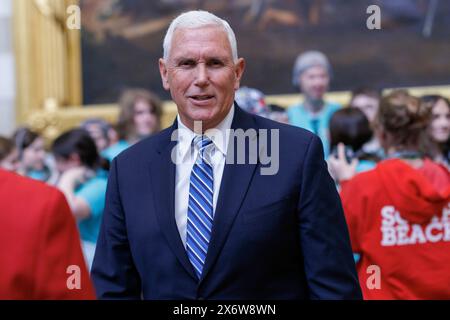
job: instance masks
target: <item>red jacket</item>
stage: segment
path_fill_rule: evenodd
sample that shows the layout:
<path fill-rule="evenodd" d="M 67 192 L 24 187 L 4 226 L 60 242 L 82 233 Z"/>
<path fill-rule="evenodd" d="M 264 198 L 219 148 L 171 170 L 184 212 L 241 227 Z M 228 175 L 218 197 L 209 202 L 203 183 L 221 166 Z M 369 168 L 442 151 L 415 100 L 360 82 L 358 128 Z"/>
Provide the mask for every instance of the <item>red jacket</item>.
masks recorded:
<path fill-rule="evenodd" d="M 0 170 L 0 299 L 91 299 L 95 298 L 93 289 L 81 250 L 78 231 L 73 217 L 63 194 L 56 189 L 43 183 L 19 176 L 15 174 Z M 71 288 L 76 287 L 72 290 L 68 289 L 68 283 Z M 79 266 L 72 269 L 68 266 Z M 81 288 L 77 289 L 79 283 Z"/>
<path fill-rule="evenodd" d="M 358 175 L 351 180 L 342 184 L 341 196 L 349 228 L 353 251 L 362 255 L 357 265 L 361 288 L 365 299 L 450 299 L 450 173 L 443 167 L 425 159 L 422 169 L 415 169 L 401 160 L 393 159 L 379 163 L 375 169 Z"/>

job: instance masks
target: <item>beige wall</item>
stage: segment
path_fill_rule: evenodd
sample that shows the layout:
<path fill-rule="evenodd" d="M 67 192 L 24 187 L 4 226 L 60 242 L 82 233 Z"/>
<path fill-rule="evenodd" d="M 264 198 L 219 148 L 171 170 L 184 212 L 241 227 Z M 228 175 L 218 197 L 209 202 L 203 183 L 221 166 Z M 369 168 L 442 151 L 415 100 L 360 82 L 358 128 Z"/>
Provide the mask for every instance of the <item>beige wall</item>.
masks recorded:
<path fill-rule="evenodd" d="M 0 81 L 0 135 L 10 135 L 16 126 L 14 105 L 15 101 L 15 75 L 14 64 L 12 23 L 12 0 L 2 0 L 0 3 L 0 74 L 1 72 Z"/>

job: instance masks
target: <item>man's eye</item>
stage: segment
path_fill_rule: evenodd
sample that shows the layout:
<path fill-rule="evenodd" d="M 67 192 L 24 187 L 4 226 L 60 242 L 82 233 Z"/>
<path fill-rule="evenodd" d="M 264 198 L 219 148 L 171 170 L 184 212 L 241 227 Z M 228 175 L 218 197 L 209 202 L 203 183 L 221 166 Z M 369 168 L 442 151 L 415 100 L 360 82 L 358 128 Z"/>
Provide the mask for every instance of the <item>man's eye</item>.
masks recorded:
<path fill-rule="evenodd" d="M 179 66 L 186 67 L 194 66 L 195 64 L 195 62 L 191 60 L 184 60 L 180 62 L 179 65 Z"/>
<path fill-rule="evenodd" d="M 218 66 L 222 66 L 223 64 L 223 62 L 219 60 L 215 59 L 212 60 L 208 62 L 210 63 L 207 63 L 211 66 L 217 67 Z"/>

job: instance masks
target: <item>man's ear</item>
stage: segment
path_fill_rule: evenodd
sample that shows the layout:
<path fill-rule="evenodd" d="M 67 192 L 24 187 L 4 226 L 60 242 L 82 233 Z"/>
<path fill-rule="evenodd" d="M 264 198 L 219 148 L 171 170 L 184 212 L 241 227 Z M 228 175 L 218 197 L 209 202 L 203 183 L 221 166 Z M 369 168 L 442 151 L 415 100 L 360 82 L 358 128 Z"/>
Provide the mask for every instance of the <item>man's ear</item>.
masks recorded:
<path fill-rule="evenodd" d="M 159 60 L 159 68 L 162 81 L 162 84 L 165 90 L 169 90 L 170 88 L 168 80 L 168 71 L 166 66 L 166 62 L 161 58 Z"/>
<path fill-rule="evenodd" d="M 243 58 L 239 58 L 237 63 L 235 65 L 235 84 L 234 89 L 237 90 L 239 89 L 240 84 L 245 68 L 245 61 Z"/>

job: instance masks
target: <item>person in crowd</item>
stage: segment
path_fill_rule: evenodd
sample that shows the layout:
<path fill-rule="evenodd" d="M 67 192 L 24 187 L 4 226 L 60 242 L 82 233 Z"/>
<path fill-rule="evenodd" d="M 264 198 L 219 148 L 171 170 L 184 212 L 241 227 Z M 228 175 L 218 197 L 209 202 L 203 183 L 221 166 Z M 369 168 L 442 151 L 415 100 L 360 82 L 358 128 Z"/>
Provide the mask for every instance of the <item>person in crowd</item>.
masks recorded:
<path fill-rule="evenodd" d="M 286 108 L 274 103 L 268 103 L 268 106 L 271 111 L 270 118 L 271 119 L 278 122 L 286 124 L 289 124 L 289 119 L 287 113 Z"/>
<path fill-rule="evenodd" d="M 429 110 L 421 105 L 420 100 L 404 91 L 395 91 L 382 99 L 376 121 L 376 131 L 388 158 L 377 164 L 376 169 L 361 173 L 348 180 L 353 170 L 346 160 L 342 148 L 335 170 L 341 178 L 341 196 L 351 237 L 354 252 L 360 254 L 357 270 L 365 299 L 447 299 L 450 295 L 450 268 L 450 235 L 449 231 L 450 211 L 450 173 L 447 169 L 425 157 L 420 148 L 420 142 L 428 127 L 430 115 Z"/>
<path fill-rule="evenodd" d="M 19 166 L 18 157 L 18 153 L 13 141 L 11 139 L 4 137 L 0 136 L 0 168 L 3 168 L 5 170 L 12 171 L 14 172 L 18 170 Z"/>
<path fill-rule="evenodd" d="M 339 110 L 334 113 L 330 120 L 330 126 L 329 130 L 330 134 L 330 155 L 328 161 L 330 162 L 336 161 L 338 154 L 338 146 L 341 144 L 340 148 L 344 147 L 347 161 L 355 167 L 355 172 L 357 173 L 369 170 L 374 168 L 376 164 L 380 159 L 364 152 L 363 147 L 367 142 L 371 140 L 373 133 L 368 120 L 364 113 L 360 109 L 352 107 L 347 107 Z M 335 175 L 331 172 L 333 177 Z"/>
<path fill-rule="evenodd" d="M 171 127 L 134 145 L 113 160 L 109 177 L 104 217 L 92 270 L 92 276 L 99 298 L 137 299 L 360 299 L 361 295 L 344 217 L 337 191 L 328 172 L 320 139 L 309 131 L 253 115 L 241 109 L 234 101 L 245 67 L 245 60 L 238 57 L 236 38 L 232 29 L 226 21 L 206 11 L 188 11 L 172 21 L 164 39 L 164 52 L 159 64 L 163 87 L 170 92 L 179 113 Z M 244 141 L 266 143 L 267 148 L 276 148 L 276 168 L 267 168 L 270 172 L 261 171 L 261 159 L 256 163 L 249 159 L 254 150 L 246 147 Z M 280 136 L 267 144 L 263 139 L 264 133 Z M 240 150 L 245 152 L 243 163 Z"/>
<path fill-rule="evenodd" d="M 98 152 L 101 153 L 111 145 L 110 137 L 110 132 L 112 128 L 110 124 L 104 120 L 99 118 L 91 118 L 81 123 L 80 127 L 88 132 L 95 143 L 97 147 Z"/>
<path fill-rule="evenodd" d="M 55 184 L 56 172 L 54 168 L 54 162 L 51 156 L 48 155 L 45 149 L 45 143 L 43 138 L 37 133 L 25 127 L 17 129 L 13 136 L 18 153 L 19 163 L 18 173 L 25 176 L 51 184 Z"/>
<path fill-rule="evenodd" d="M 270 110 L 267 105 L 265 101 L 265 95 L 259 90 L 253 88 L 245 87 L 241 87 L 236 91 L 235 98 L 236 103 L 244 110 L 252 114 L 254 114 L 268 118 L 270 114 Z"/>
<path fill-rule="evenodd" d="M 120 112 L 117 127 L 120 140 L 102 152 L 103 156 L 110 161 L 127 148 L 142 139 L 159 132 L 161 128 L 162 105 L 160 99 L 154 94 L 144 89 L 128 89 L 123 92 L 119 100 Z"/>
<path fill-rule="evenodd" d="M 56 186 L 63 192 L 67 199 L 73 214 L 77 221 L 80 232 L 83 249 L 89 268 L 92 264 L 104 206 L 107 178 L 108 162 L 100 157 L 95 143 L 87 131 L 80 129 L 73 129 L 62 134 L 53 142 L 52 151 L 55 157 L 57 168 L 61 175 Z"/>
<path fill-rule="evenodd" d="M 425 107 L 430 109 L 432 116 L 428 130 L 428 134 L 430 139 L 429 150 L 430 155 L 434 160 L 443 164 L 450 168 L 450 100 L 440 95 L 428 95 L 422 97 L 421 100 Z"/>
<path fill-rule="evenodd" d="M 238 105 L 243 109 L 250 113 L 258 115 L 280 122 L 284 123 L 288 123 L 287 113 L 284 108 L 278 106 L 272 105 L 266 103 L 265 95 L 259 90 L 253 88 L 245 87 L 241 87 L 236 91 L 235 100 Z"/>
<path fill-rule="evenodd" d="M 95 299 L 95 294 L 83 256 L 80 245 L 79 236 L 73 216 L 63 194 L 55 188 L 38 181 L 31 179 L 0 169 L 0 300 L 49 300 L 72 299 Z"/>
<path fill-rule="evenodd" d="M 360 109 L 366 116 L 372 128 L 375 120 L 376 115 L 378 111 L 380 100 L 382 96 L 382 91 L 374 88 L 368 87 L 358 87 L 352 91 L 349 105 L 356 108 Z M 376 158 L 380 158 L 384 157 L 382 149 L 376 135 L 373 135 L 372 139 L 363 145 L 362 149 L 367 155 L 371 155 Z"/>
<path fill-rule="evenodd" d="M 329 121 L 333 113 L 341 107 L 339 104 L 324 101 L 324 94 L 328 91 L 332 72 L 331 66 L 329 60 L 323 53 L 316 51 L 308 51 L 299 55 L 296 60 L 293 70 L 292 82 L 295 87 L 300 89 L 304 96 L 304 102 L 289 107 L 287 111 L 290 124 L 304 128 L 314 133 L 320 137 L 324 146 L 325 155 L 327 156 L 329 148 L 328 135 Z"/>
<path fill-rule="evenodd" d="M 117 123 L 115 123 L 110 125 L 108 132 L 108 136 L 109 144 L 111 146 L 117 144 L 120 140 L 118 131 L 118 127 Z M 104 151 L 107 149 L 103 150 Z"/>
<path fill-rule="evenodd" d="M 349 105 L 356 108 L 360 109 L 366 116 L 368 120 L 371 124 L 375 122 L 376 115 L 378 111 L 379 107 L 380 100 L 382 96 L 382 91 L 369 87 L 359 87 L 351 91 L 351 97 Z"/>

